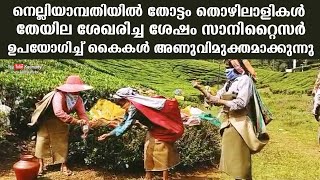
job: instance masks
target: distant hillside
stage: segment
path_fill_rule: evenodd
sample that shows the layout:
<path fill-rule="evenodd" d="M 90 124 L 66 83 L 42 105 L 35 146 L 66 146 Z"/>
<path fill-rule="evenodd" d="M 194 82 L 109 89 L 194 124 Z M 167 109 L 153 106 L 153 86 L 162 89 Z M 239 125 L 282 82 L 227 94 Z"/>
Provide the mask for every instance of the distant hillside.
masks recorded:
<path fill-rule="evenodd" d="M 302 72 L 287 73 L 281 72 L 274 72 L 274 71 L 258 69 L 257 71 L 258 73 L 258 86 L 261 87 L 269 87 L 272 92 L 275 93 L 296 94 L 302 94 L 311 93 L 313 86 L 314 83 L 316 79 L 318 71 L 316 70 L 310 70 Z"/>
<path fill-rule="evenodd" d="M 256 60 L 251 60 L 252 63 L 254 67 L 260 68 L 277 71 L 285 72 L 286 69 L 293 69 L 294 67 L 294 61 L 295 63 L 295 71 L 299 71 L 313 69 L 320 67 L 320 60 L 318 59 L 273 59 L 258 59 Z"/>

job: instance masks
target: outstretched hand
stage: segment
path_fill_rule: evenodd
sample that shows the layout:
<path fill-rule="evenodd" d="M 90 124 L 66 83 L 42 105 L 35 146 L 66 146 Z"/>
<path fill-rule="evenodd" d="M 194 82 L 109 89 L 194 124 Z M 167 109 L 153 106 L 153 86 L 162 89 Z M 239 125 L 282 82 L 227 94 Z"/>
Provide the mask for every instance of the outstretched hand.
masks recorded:
<path fill-rule="evenodd" d="M 194 79 L 191 83 L 193 87 L 199 89 L 201 87 L 199 82 L 195 80 Z"/>
<path fill-rule="evenodd" d="M 104 134 L 98 137 L 98 141 L 102 141 L 106 139 L 108 136 L 109 138 L 109 134 Z"/>
<path fill-rule="evenodd" d="M 213 103 L 214 104 L 220 103 L 219 102 L 220 98 L 219 98 L 215 96 L 211 96 L 209 100 L 209 102 Z"/>

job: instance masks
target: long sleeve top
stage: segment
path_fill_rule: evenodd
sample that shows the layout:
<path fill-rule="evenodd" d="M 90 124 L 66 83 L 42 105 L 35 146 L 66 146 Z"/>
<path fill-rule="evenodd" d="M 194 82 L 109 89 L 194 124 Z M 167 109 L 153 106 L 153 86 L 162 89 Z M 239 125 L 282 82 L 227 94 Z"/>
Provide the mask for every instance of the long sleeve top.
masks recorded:
<path fill-rule="evenodd" d="M 63 92 L 57 91 L 59 92 L 56 92 L 52 100 L 53 111 L 55 116 L 57 117 L 62 121 L 66 123 L 70 123 L 76 119 L 70 115 L 69 114 L 73 111 L 75 110 L 79 118 L 88 121 L 89 119 L 86 113 L 83 102 L 82 98 L 79 96 L 76 103 L 72 109 L 70 110 L 68 110 L 66 102 L 66 98 Z"/>
<path fill-rule="evenodd" d="M 124 119 L 120 125 L 119 125 L 109 133 L 110 135 L 119 136 L 123 135 L 127 130 L 131 128 L 131 126 L 136 122 L 134 121 L 139 120 L 142 124 L 147 126 L 147 127 L 151 128 L 152 124 L 147 117 L 145 117 L 142 113 L 138 111 L 134 105 L 130 104 L 129 108 L 124 117 Z"/>
<path fill-rule="evenodd" d="M 133 120 L 133 118 L 137 112 L 137 109 L 132 105 L 130 105 L 130 106 L 127 113 L 125 114 L 124 119 L 120 125 L 119 125 L 109 133 L 110 135 L 121 136 L 125 132 L 134 124 L 135 120 L 134 118 Z"/>
<path fill-rule="evenodd" d="M 244 109 L 249 104 L 251 97 L 252 99 L 253 94 L 252 90 L 253 86 L 253 82 L 251 78 L 250 77 L 246 75 L 242 75 L 234 80 L 235 81 L 231 82 L 231 85 L 228 90 L 226 89 L 228 82 L 225 84 L 223 88 L 218 91 L 216 96 L 220 98 L 225 93 L 231 94 L 235 94 L 236 96 L 236 98 L 232 100 L 229 100 L 226 104 L 226 106 L 230 108 L 229 111 Z"/>

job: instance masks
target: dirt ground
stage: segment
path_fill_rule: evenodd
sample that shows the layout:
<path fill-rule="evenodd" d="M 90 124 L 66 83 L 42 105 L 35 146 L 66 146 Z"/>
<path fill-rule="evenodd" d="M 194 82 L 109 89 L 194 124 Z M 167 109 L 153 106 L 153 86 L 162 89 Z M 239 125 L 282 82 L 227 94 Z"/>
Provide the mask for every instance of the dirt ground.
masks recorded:
<path fill-rule="evenodd" d="M 143 180 L 144 173 L 143 171 L 139 172 L 111 172 L 104 170 L 96 168 L 95 169 L 87 167 L 75 166 L 70 166 L 70 168 L 75 174 L 71 176 L 66 176 L 59 172 L 59 165 L 49 165 L 45 174 L 37 179 L 42 180 L 70 180 L 68 179 L 87 180 Z M 206 170 L 187 172 L 172 172 L 171 177 L 172 179 L 195 180 L 217 180 L 221 178 L 221 174 L 217 172 L 216 168 L 204 169 Z M 17 157 L 10 157 L 2 160 L 0 167 L 0 174 L 1 180 L 15 180 L 15 175 L 12 169 L 13 164 L 20 159 Z M 154 179 L 156 180 L 161 179 L 161 174 L 156 173 Z"/>
<path fill-rule="evenodd" d="M 71 176 L 66 176 L 60 172 L 60 164 L 50 164 L 53 162 L 49 159 L 45 159 L 45 164 L 47 164 L 47 169 L 42 177 L 38 177 L 39 180 L 100 180 L 143 180 L 144 175 L 144 171 L 142 168 L 140 172 L 133 172 L 132 170 L 127 172 L 113 172 L 102 169 L 96 168 L 91 168 L 84 165 L 80 165 L 70 164 L 69 167 L 74 174 Z M 189 171 L 188 172 L 184 171 L 183 172 L 175 171 L 171 172 L 171 179 L 194 180 L 214 180 L 221 179 L 221 173 L 217 172 L 217 168 L 212 167 L 204 169 Z M 15 162 L 19 161 L 19 152 L 13 151 L 9 152 L 8 153 L 7 157 L 0 157 L 0 180 L 15 180 L 15 174 L 12 168 Z M 25 143 L 24 151 L 34 154 L 35 141 L 31 141 Z M 154 180 L 162 179 L 161 177 L 161 173 L 154 173 Z"/>

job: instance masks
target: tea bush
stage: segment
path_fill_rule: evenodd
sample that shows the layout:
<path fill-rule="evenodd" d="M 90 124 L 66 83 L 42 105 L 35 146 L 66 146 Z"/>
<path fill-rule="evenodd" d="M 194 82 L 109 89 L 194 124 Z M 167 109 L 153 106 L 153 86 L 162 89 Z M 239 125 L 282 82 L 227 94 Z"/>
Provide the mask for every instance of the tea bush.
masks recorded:
<path fill-rule="evenodd" d="M 0 160 L 1 160 L 6 157 L 8 157 L 14 153 L 16 153 L 17 148 L 15 147 L 14 146 L 12 142 L 8 141 L 8 135 L 10 132 L 10 124 L 9 117 L 8 117 L 11 110 L 11 108 L 1 103 L 3 102 L 0 99 Z M 7 150 L 10 149 L 10 151 Z"/>
<path fill-rule="evenodd" d="M 70 150 L 70 162 L 79 162 L 79 160 L 88 165 L 102 167 L 108 169 L 119 170 L 123 170 L 127 168 L 133 169 L 131 168 L 143 169 L 143 149 L 146 131 L 133 126 L 130 130 L 121 137 L 112 137 L 102 142 L 97 141 L 98 136 L 111 130 L 110 128 L 103 127 L 93 130 L 89 135 L 86 142 L 83 142 L 80 136 L 81 130 L 77 127 L 75 128 L 71 136 L 72 141 L 69 146 Z M 219 159 L 220 147 L 219 140 L 220 142 L 220 136 L 216 127 L 207 122 L 202 122 L 201 126 L 185 127 L 185 132 L 182 138 L 176 143 L 179 151 L 180 152 L 181 162 L 178 168 L 189 168 L 210 165 L 217 163 Z"/>

